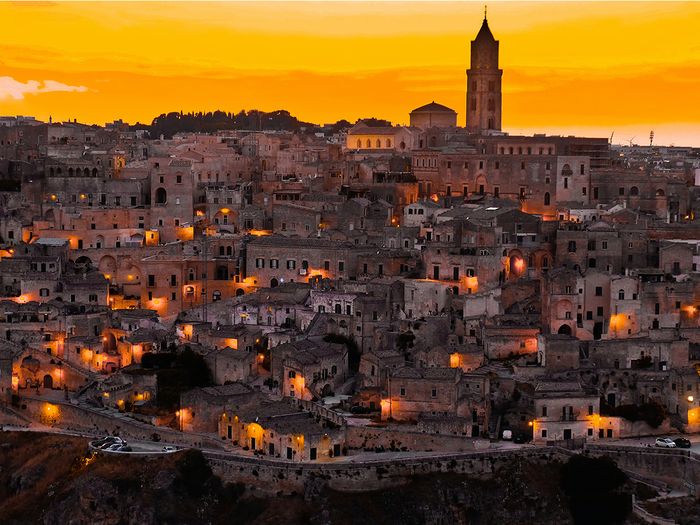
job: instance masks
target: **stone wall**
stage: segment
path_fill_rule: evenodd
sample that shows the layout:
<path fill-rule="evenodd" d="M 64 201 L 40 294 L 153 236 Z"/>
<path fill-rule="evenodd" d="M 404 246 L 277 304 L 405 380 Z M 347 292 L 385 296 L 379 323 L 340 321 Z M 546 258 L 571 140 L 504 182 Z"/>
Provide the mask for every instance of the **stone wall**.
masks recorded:
<path fill-rule="evenodd" d="M 586 444 L 584 454 L 596 457 L 608 456 L 616 462 L 621 469 L 663 481 L 669 485 L 682 490 L 688 490 L 696 496 L 700 493 L 700 461 L 696 455 L 689 450 L 677 449 L 667 449 L 651 447 L 599 445 Z"/>
<path fill-rule="evenodd" d="M 397 449 L 405 449 L 411 451 L 432 451 L 455 452 L 472 451 L 490 446 L 485 440 L 477 440 L 460 435 L 456 435 L 425 433 L 401 428 L 356 426 L 347 426 L 346 444 L 349 449 L 370 449 L 383 448 L 388 450 Z"/>
<path fill-rule="evenodd" d="M 352 491 L 368 491 L 407 482 L 412 476 L 441 472 L 447 472 L 471 475 L 489 475 L 511 462 L 517 457 L 543 463 L 564 459 L 565 455 L 554 447 L 544 448 L 529 447 L 518 449 L 450 454 L 419 458 L 397 458 L 390 460 L 364 461 L 360 464 L 348 462 L 316 463 L 297 463 L 233 456 L 210 452 L 204 452 L 214 472 L 226 481 L 241 482 L 255 486 L 260 490 L 286 493 L 308 491 L 313 484 L 326 484 L 335 490 Z"/>

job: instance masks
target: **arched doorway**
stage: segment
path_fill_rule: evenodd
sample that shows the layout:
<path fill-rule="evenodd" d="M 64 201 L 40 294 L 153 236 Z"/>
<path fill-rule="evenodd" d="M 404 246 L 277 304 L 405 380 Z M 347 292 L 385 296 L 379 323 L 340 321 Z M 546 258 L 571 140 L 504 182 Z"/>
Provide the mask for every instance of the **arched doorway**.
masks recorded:
<path fill-rule="evenodd" d="M 43 384 L 44 388 L 51 389 L 53 388 L 53 379 L 51 375 L 50 374 L 46 374 L 43 379 Z"/>
<path fill-rule="evenodd" d="M 572 331 L 570 326 L 567 324 L 562 324 L 559 328 L 558 332 L 557 333 L 561 335 L 572 335 Z"/>
<path fill-rule="evenodd" d="M 235 293 L 236 296 L 240 296 L 244 295 L 245 292 L 244 291 L 242 288 L 238 288 Z"/>
<path fill-rule="evenodd" d="M 156 189 L 155 196 L 155 203 L 161 205 L 166 204 L 167 200 L 167 191 L 163 188 L 161 187 Z"/>
<path fill-rule="evenodd" d="M 270 282 L 270 287 L 273 288 L 278 286 L 278 280 L 276 278 L 272 278 Z"/>

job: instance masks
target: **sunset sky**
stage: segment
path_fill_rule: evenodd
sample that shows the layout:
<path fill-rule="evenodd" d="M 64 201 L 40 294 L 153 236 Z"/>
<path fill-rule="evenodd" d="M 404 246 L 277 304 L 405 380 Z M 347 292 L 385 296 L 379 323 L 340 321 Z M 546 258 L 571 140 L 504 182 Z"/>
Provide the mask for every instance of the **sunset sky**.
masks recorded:
<path fill-rule="evenodd" d="M 470 41 L 476 35 L 483 17 L 483 2 L 398 2 L 370 3 L 352 2 L 174 2 L 0 2 L 0 115 L 24 115 L 101 124 L 119 118 L 129 122 L 148 122 L 162 112 L 257 109 L 265 110 L 286 109 L 300 119 L 321 123 L 372 116 L 407 124 L 410 109 L 434 100 L 457 110 L 460 124 L 464 124 L 465 75 Z M 700 3 L 652 2 L 499 2 L 488 2 L 489 25 L 501 46 L 501 66 L 504 70 L 503 129 L 514 134 L 540 132 L 610 136 L 614 130 L 616 142 L 648 143 L 649 130 L 655 130 L 656 142 L 700 145 Z"/>

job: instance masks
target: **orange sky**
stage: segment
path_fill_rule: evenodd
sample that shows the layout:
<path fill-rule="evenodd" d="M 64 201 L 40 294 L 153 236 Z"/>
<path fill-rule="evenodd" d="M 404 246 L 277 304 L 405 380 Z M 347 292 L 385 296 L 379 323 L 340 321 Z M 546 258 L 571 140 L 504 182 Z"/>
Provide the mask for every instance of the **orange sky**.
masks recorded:
<path fill-rule="evenodd" d="M 301 119 L 322 123 L 373 115 L 406 124 L 410 109 L 434 100 L 455 108 L 463 125 L 465 80 L 469 43 L 479 29 L 483 15 L 482 2 L 211 2 L 0 2 L 0 114 L 24 114 L 102 124 L 115 119 L 148 122 L 160 112 L 185 110 L 287 109 Z M 657 143 L 700 144 L 700 2 L 496 2 L 489 3 L 489 23 L 501 46 L 501 64 L 504 69 L 504 130 L 512 132 L 578 133 L 608 136 L 615 131 L 615 142 L 646 142 L 650 129 L 655 131 Z"/>

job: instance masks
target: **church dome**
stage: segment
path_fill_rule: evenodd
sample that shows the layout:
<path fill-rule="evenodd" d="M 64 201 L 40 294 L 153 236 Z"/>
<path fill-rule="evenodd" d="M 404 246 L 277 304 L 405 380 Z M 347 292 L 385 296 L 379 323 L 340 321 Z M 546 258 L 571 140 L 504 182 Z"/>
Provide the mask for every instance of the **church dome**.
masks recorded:
<path fill-rule="evenodd" d="M 456 127 L 457 114 L 452 108 L 433 102 L 417 108 L 410 112 L 409 116 L 410 120 L 410 126 L 425 129 L 432 127 Z"/>
<path fill-rule="evenodd" d="M 433 101 L 433 102 L 414 109 L 411 113 L 427 113 L 429 112 L 434 113 L 438 112 L 456 114 L 454 110 L 448 107 Z"/>

